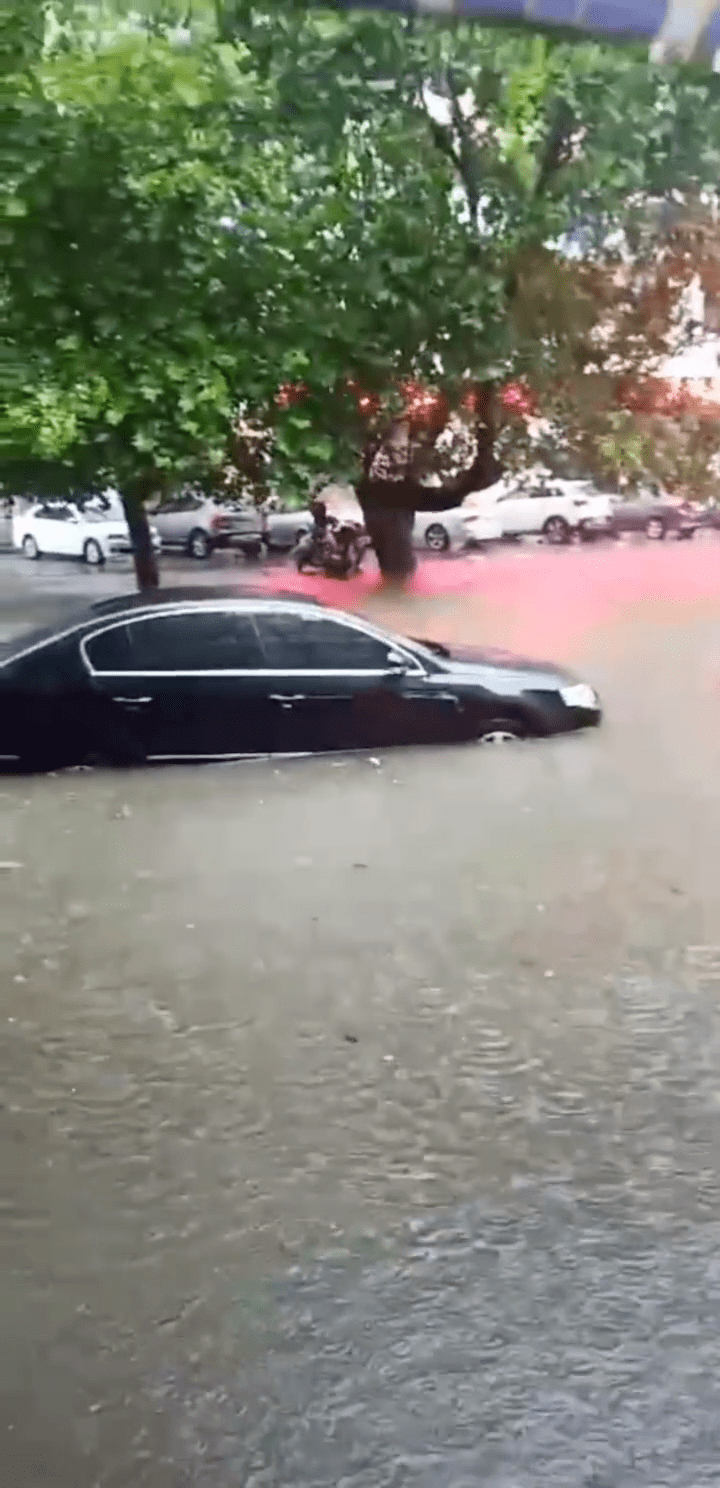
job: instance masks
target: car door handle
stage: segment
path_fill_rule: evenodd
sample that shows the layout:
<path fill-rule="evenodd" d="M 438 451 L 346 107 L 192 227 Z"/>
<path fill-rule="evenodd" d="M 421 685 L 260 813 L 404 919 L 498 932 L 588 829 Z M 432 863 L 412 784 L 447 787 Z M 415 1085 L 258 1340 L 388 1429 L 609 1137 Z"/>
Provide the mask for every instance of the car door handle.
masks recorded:
<path fill-rule="evenodd" d="M 270 700 L 279 702 L 283 704 L 290 704 L 296 701 L 304 700 L 305 694 L 284 695 L 282 694 L 270 694 Z"/>
<path fill-rule="evenodd" d="M 153 701 L 153 697 L 134 697 L 114 696 L 113 701 L 120 704 L 124 704 L 134 706 L 150 705 Z"/>

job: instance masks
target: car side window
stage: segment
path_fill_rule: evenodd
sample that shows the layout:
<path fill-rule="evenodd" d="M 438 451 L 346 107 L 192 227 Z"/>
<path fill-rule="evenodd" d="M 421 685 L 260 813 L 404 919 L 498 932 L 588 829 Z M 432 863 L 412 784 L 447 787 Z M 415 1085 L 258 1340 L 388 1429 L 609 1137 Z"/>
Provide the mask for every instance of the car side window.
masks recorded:
<path fill-rule="evenodd" d="M 132 671 L 132 651 L 130 639 L 130 627 L 126 622 L 111 627 L 87 639 L 83 645 L 92 670 L 99 673 L 118 673 Z"/>
<path fill-rule="evenodd" d="M 67 521 L 72 520 L 73 514 L 71 509 L 68 507 L 51 506 L 43 509 L 37 514 L 45 519 L 56 521 Z"/>
<path fill-rule="evenodd" d="M 87 642 L 86 649 L 90 664 L 96 672 L 182 673 L 255 670 L 263 667 L 263 656 L 252 619 L 229 611 L 161 615 L 130 621 L 104 631 Z"/>
<path fill-rule="evenodd" d="M 332 670 L 381 671 L 387 668 L 390 648 L 386 642 L 355 628 L 325 617 L 318 618 L 283 614 L 266 614 L 255 617 L 267 667 L 273 670 Z"/>

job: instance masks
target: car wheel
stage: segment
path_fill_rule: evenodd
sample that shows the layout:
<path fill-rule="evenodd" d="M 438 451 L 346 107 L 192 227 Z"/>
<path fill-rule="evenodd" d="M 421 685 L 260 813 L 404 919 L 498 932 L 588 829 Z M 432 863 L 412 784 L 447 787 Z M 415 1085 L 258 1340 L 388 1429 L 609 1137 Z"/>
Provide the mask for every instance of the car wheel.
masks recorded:
<path fill-rule="evenodd" d="M 147 763 L 147 756 L 143 751 L 128 748 L 127 752 L 121 745 L 89 750 L 84 757 L 83 766 L 88 769 L 127 769 L 139 766 Z"/>
<path fill-rule="evenodd" d="M 659 517 L 652 517 L 646 522 L 644 530 L 648 539 L 655 540 L 663 540 L 666 536 L 666 527 L 664 521 Z"/>
<path fill-rule="evenodd" d="M 212 545 L 208 536 L 202 529 L 195 529 L 190 535 L 188 542 L 188 551 L 191 556 L 198 560 L 204 560 L 208 558 L 210 554 Z"/>
<path fill-rule="evenodd" d="M 571 534 L 571 530 L 569 525 L 563 517 L 556 515 L 548 518 L 543 527 L 542 531 L 544 536 L 549 543 L 553 545 L 562 545 L 569 542 Z"/>
<path fill-rule="evenodd" d="M 489 721 L 482 725 L 481 731 L 478 735 L 476 742 L 485 745 L 496 745 L 519 741 L 526 737 L 526 730 L 520 723 L 515 720 L 504 719 L 500 718 Z"/>
<path fill-rule="evenodd" d="M 441 523 L 431 523 L 425 531 L 425 541 L 428 548 L 435 552 L 445 552 L 450 546 L 450 535 Z"/>
<path fill-rule="evenodd" d="M 692 528 L 688 529 L 679 529 L 677 532 L 677 536 L 678 540 L 687 541 L 694 538 L 696 529 Z"/>
<path fill-rule="evenodd" d="M 101 566 L 105 561 L 103 552 L 98 542 L 93 539 L 89 539 L 84 546 L 83 553 L 84 561 L 90 566 Z"/>
<path fill-rule="evenodd" d="M 98 768 L 129 768 L 147 763 L 147 752 L 143 745 L 126 729 L 120 728 L 113 731 L 112 738 L 108 737 L 107 730 L 103 726 L 97 730 L 94 744 L 86 750 L 82 762 L 85 767 Z"/>
<path fill-rule="evenodd" d="M 40 556 L 40 551 L 37 543 L 34 537 L 30 534 L 26 534 L 22 543 L 22 549 L 25 556 L 31 560 L 37 560 Z"/>

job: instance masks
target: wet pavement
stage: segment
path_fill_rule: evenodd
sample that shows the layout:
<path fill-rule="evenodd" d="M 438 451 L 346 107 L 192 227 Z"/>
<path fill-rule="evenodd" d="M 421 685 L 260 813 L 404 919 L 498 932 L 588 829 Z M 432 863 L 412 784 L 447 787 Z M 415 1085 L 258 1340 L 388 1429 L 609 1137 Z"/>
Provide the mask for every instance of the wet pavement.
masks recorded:
<path fill-rule="evenodd" d="M 460 582 L 392 602 L 365 593 L 353 600 L 427 633 L 509 643 L 571 664 L 601 688 L 608 720 L 598 733 L 495 750 L 421 750 L 358 758 L 0 780 L 0 985 L 2 992 L 0 1411 L 4 1480 L 21 1488 L 506 1488 L 698 1488 L 718 1482 L 720 1455 L 720 1013 L 720 585 L 713 589 L 710 548 L 652 550 L 622 571 L 595 554 L 537 555 L 479 589 Z M 2 587 L 0 628 L 33 599 Z"/>

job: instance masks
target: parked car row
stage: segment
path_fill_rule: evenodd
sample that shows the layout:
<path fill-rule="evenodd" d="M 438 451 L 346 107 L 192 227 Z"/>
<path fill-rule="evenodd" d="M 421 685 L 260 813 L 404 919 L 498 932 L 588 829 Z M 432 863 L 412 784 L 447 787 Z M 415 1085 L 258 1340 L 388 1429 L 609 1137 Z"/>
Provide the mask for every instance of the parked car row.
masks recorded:
<path fill-rule="evenodd" d="M 313 526 L 309 509 L 264 512 L 235 502 L 219 502 L 196 493 L 185 493 L 162 502 L 152 513 L 151 532 L 155 548 L 185 553 L 198 560 L 206 560 L 214 550 L 233 547 L 252 560 L 260 558 L 264 549 L 279 554 L 291 551 Z M 28 558 L 36 559 L 44 555 L 78 557 L 95 566 L 131 549 L 129 532 L 120 501 L 97 497 L 81 503 L 51 498 L 7 508 L 4 518 L 6 544 L 23 551 Z M 441 514 L 419 513 L 416 519 L 417 544 L 437 553 L 470 543 L 477 546 L 499 540 L 502 534 L 493 515 L 466 511 L 463 507 Z M 352 508 L 351 519 L 363 522 L 359 507 Z"/>
<path fill-rule="evenodd" d="M 650 540 L 661 540 L 670 535 L 689 540 L 699 529 L 720 528 L 720 507 L 651 496 L 628 500 L 598 493 L 585 481 L 548 482 L 529 484 L 502 483 L 472 495 L 459 507 L 443 512 L 417 512 L 414 529 L 416 546 L 438 553 L 470 547 L 482 549 L 506 540 L 535 536 L 553 545 L 565 544 L 576 536 L 587 541 L 601 537 L 618 538 L 628 533 L 644 533 Z M 264 549 L 271 553 L 290 552 L 309 531 L 313 522 L 309 509 L 266 511 L 237 502 L 220 502 L 197 492 L 185 492 L 161 502 L 152 513 L 151 534 L 155 548 L 183 552 L 201 561 L 217 549 L 233 547 L 252 560 L 260 558 Z M 119 497 L 96 496 L 75 502 L 50 498 L 28 503 L 3 503 L 1 538 L 34 559 L 44 554 L 81 558 L 93 566 L 131 551 L 130 534 Z M 335 515 L 362 523 L 362 513 L 354 498 L 334 507 Z"/>

